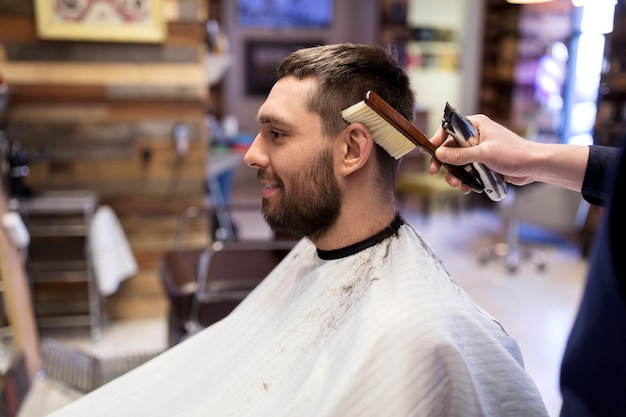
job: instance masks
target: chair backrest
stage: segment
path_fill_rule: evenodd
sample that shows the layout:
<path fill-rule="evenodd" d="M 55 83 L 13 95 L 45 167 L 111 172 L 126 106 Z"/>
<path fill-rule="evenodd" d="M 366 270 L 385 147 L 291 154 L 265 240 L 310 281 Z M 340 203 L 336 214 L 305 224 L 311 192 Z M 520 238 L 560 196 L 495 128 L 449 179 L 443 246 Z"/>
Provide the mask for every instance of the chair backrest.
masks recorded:
<path fill-rule="evenodd" d="M 198 330 L 214 323 L 227 315 L 265 278 L 293 247 L 297 241 L 293 240 L 274 240 L 270 241 L 218 241 L 208 247 L 200 256 L 198 264 L 197 290 L 192 301 L 190 320 L 192 329 Z"/>
<path fill-rule="evenodd" d="M 565 234 L 577 233 L 582 227 L 588 208 L 588 203 L 582 198 L 581 193 L 544 183 L 534 183 L 527 186 L 517 188 L 516 195 L 517 212 L 520 221 L 537 225 L 554 232 Z"/>

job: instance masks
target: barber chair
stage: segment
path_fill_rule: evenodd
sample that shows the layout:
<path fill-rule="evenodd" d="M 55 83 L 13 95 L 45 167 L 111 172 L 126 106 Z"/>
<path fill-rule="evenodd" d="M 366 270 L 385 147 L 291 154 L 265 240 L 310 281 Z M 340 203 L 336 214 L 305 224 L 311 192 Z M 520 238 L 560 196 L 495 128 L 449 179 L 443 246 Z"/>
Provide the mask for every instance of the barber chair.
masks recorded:
<path fill-rule="evenodd" d="M 204 248 L 187 249 L 180 247 L 164 254 L 160 268 L 161 278 L 170 302 L 168 333 L 168 345 L 172 346 L 227 316 L 273 269 L 287 254 L 297 242 L 292 236 L 275 236 L 268 240 L 216 240 Z"/>
<path fill-rule="evenodd" d="M 165 254 L 161 267 L 161 274 L 170 303 L 168 342 L 171 347 L 191 335 L 227 316 L 273 269 L 286 255 L 297 242 L 292 240 L 274 240 L 272 241 L 217 241 L 203 249 L 172 251 Z"/>
<path fill-rule="evenodd" d="M 532 262 L 540 272 L 546 268 L 547 262 L 547 257 L 543 251 L 532 246 L 520 243 L 520 230 L 519 197 L 515 196 L 517 191 L 514 186 L 509 186 L 509 197 L 512 201 L 505 219 L 505 238 L 503 242 L 499 242 L 490 247 L 482 248 L 478 253 L 478 259 L 481 264 L 485 264 L 490 260 L 498 258 L 502 258 L 508 271 L 512 273 L 517 270 L 522 260 Z"/>
<path fill-rule="evenodd" d="M 582 243 L 582 233 L 589 206 L 581 197 L 579 193 L 546 184 L 537 183 L 521 187 L 509 186 L 509 194 L 503 202 L 498 203 L 505 225 L 505 240 L 479 250 L 478 258 L 481 263 L 486 263 L 494 259 L 503 259 L 507 270 L 511 273 L 515 272 L 523 261 L 532 263 L 540 272 L 547 268 L 547 254 L 535 244 L 528 242 L 523 243 L 520 234 L 522 223 L 537 226 L 553 235 L 566 238 L 576 244 Z"/>

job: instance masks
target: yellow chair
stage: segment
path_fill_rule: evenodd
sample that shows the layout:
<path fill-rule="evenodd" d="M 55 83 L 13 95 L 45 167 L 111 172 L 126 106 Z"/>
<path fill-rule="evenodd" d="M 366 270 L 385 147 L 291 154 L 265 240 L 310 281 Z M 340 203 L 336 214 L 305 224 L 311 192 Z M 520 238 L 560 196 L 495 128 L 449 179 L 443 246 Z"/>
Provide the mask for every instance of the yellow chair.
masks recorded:
<path fill-rule="evenodd" d="M 437 175 L 430 175 L 426 172 L 400 172 L 397 177 L 395 190 L 400 205 L 405 207 L 408 198 L 416 198 L 421 203 L 421 211 L 427 220 L 430 215 L 433 207 L 433 203 L 439 203 L 450 204 L 453 210 L 460 213 L 461 207 L 461 199 L 463 195 L 460 190 L 451 188 L 446 182 L 444 178 L 444 171 Z"/>

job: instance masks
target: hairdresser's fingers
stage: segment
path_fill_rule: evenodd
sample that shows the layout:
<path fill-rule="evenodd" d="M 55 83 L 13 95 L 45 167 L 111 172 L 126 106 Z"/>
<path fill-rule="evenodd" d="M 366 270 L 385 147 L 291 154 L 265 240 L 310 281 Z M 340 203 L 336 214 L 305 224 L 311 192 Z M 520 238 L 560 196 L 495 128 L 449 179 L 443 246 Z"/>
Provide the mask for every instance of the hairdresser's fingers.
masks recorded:
<path fill-rule="evenodd" d="M 478 158 L 481 151 L 478 146 L 465 148 L 444 146 L 438 148 L 435 153 L 436 158 L 441 162 L 453 165 L 464 165 L 473 162 L 480 162 Z"/>
<path fill-rule="evenodd" d="M 460 187 L 461 190 L 463 194 L 468 194 L 472 192 L 472 188 L 469 186 L 461 182 L 457 177 L 452 174 L 448 172 L 447 172 L 444 178 L 450 187 L 455 189 Z"/>
<path fill-rule="evenodd" d="M 448 146 L 457 147 L 458 145 L 455 139 L 445 133 L 442 128 L 439 128 L 434 136 L 429 140 L 439 148 Z M 434 175 L 438 173 L 442 165 L 440 161 L 435 157 L 431 155 L 431 158 L 428 171 L 430 175 Z M 424 153 L 428 154 L 428 151 L 422 150 Z M 443 135 L 440 137 L 439 135 Z"/>
<path fill-rule="evenodd" d="M 431 143 L 437 147 L 441 146 L 446 140 L 448 136 L 448 135 L 440 125 L 437 130 L 433 136 L 429 139 Z"/>
<path fill-rule="evenodd" d="M 440 170 L 442 165 L 441 164 L 436 158 L 431 158 L 430 161 L 428 168 L 428 173 L 431 175 L 436 175 Z"/>
<path fill-rule="evenodd" d="M 461 185 L 461 190 L 463 194 L 469 194 L 473 191 L 471 187 L 463 183 Z"/>
<path fill-rule="evenodd" d="M 445 177 L 444 177 L 449 186 L 453 188 L 457 188 L 461 185 L 461 181 L 455 176 L 449 172 L 446 172 Z"/>

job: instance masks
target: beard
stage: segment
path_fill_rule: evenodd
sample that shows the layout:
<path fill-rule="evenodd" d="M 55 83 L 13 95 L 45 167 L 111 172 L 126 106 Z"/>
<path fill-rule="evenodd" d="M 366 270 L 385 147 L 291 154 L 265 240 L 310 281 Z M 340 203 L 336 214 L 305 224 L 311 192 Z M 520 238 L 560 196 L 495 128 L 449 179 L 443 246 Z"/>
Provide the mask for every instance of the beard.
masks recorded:
<path fill-rule="evenodd" d="M 295 174 L 289 190 L 285 189 L 283 182 L 278 178 L 271 178 L 281 185 L 281 194 L 272 200 L 263 197 L 262 206 L 262 213 L 266 222 L 275 233 L 285 233 L 301 237 L 306 236 L 310 238 L 320 237 L 330 229 L 338 218 L 341 208 L 342 192 L 334 176 L 332 154 L 329 149 L 320 153 L 309 167 L 299 171 Z M 263 171 L 259 171 L 257 177 L 262 178 L 267 177 Z"/>

